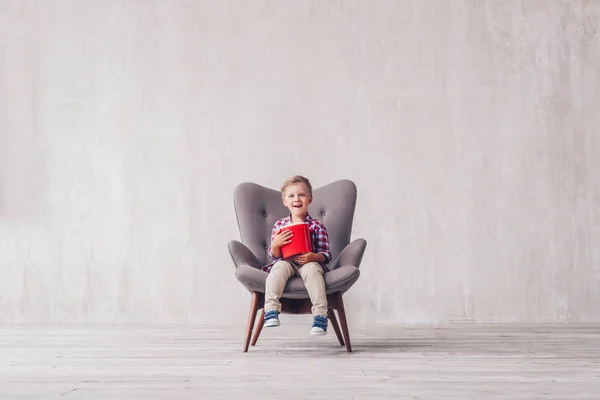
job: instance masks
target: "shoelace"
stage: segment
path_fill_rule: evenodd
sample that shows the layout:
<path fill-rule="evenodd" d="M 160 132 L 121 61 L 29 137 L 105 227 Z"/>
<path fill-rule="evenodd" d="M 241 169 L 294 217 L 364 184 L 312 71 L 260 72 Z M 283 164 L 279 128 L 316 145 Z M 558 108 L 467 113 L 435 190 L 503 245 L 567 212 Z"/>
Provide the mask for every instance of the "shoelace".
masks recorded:
<path fill-rule="evenodd" d="M 277 318 L 278 314 L 277 311 L 273 310 L 271 310 L 267 312 L 266 311 L 264 319 L 267 320 L 274 318 Z"/>
<path fill-rule="evenodd" d="M 327 319 L 321 316 L 316 316 L 314 319 L 313 325 L 314 327 L 318 327 L 324 329 L 327 327 Z"/>

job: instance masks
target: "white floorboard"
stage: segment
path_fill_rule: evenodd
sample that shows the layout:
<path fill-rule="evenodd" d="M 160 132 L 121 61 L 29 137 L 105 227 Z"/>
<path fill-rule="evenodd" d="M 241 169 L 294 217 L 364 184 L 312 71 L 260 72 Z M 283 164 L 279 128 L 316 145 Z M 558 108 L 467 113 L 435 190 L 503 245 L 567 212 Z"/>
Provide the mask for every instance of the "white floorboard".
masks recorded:
<path fill-rule="evenodd" d="M 435 326 L 350 326 L 354 353 L 348 354 L 340 347 L 332 330 L 325 338 L 308 337 L 308 326 L 284 325 L 278 328 L 265 328 L 258 344 L 247 353 L 242 353 L 244 327 L 185 326 L 31 327 L 0 327 L 0 399 L 170 399 L 354 399 L 600 399 L 600 325 L 455 325 Z"/>

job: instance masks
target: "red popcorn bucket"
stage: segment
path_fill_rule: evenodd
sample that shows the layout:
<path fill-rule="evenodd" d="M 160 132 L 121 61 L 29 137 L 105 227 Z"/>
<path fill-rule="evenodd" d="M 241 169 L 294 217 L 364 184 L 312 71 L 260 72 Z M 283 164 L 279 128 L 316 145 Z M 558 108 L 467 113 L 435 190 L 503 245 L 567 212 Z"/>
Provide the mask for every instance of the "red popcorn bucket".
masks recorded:
<path fill-rule="evenodd" d="M 308 223 L 299 223 L 286 226 L 280 230 L 283 231 L 291 231 L 293 235 L 291 242 L 281 247 L 282 257 L 285 259 L 292 256 L 303 253 L 312 252 L 312 245 L 310 235 L 309 227 Z"/>

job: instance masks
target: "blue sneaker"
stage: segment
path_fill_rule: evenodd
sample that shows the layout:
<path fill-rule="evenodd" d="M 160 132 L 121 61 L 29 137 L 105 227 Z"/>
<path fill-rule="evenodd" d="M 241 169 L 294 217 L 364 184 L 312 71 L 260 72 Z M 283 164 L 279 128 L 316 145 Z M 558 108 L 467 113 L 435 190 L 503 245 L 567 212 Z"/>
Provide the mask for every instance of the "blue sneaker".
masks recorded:
<path fill-rule="evenodd" d="M 313 335 L 326 335 L 327 333 L 327 328 L 328 322 L 327 318 L 323 316 L 317 315 L 318 316 L 314 316 L 312 328 L 311 327 L 310 334 Z"/>
<path fill-rule="evenodd" d="M 269 310 L 265 312 L 264 317 L 264 326 L 269 327 L 275 327 L 280 325 L 280 323 L 278 317 L 279 312 L 276 310 Z"/>

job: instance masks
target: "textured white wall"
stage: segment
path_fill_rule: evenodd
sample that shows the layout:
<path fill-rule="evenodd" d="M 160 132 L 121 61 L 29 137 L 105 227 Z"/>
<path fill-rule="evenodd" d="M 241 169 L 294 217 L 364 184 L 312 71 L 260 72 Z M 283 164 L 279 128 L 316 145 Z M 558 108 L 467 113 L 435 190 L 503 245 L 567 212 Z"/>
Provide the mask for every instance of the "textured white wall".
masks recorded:
<path fill-rule="evenodd" d="M 317 187 L 343 177 L 356 181 L 360 192 L 353 236 L 369 240 L 360 280 L 346 296 L 350 322 L 525 321 L 600 321 L 600 1 L 293 1 L 55 1 L 3 0 L 0 9 L 0 323 L 245 322 L 250 297 L 235 279 L 225 244 L 238 236 L 231 195 L 236 183 L 246 180 L 277 188 L 288 174 L 305 173 Z"/>

